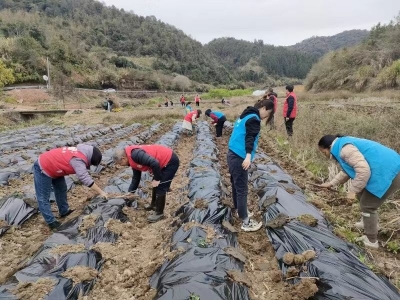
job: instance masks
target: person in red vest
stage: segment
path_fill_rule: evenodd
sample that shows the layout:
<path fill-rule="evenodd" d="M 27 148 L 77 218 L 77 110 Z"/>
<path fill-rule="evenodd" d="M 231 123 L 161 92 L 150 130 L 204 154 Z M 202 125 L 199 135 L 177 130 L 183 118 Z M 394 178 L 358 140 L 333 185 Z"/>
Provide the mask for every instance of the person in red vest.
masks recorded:
<path fill-rule="evenodd" d="M 91 165 L 98 166 L 102 160 L 102 155 L 99 149 L 89 145 L 79 144 L 75 147 L 65 147 L 53 149 L 40 155 L 34 164 L 34 183 L 36 196 L 40 212 L 48 225 L 52 229 L 56 229 L 62 224 L 56 220 L 51 210 L 51 205 L 49 200 L 52 187 L 54 191 L 57 205 L 59 212 L 60 218 L 64 218 L 74 212 L 69 207 L 67 200 L 67 186 L 64 176 L 72 174 L 76 174 L 79 180 L 85 185 L 89 187 L 103 197 L 107 199 L 107 194 L 98 187 L 88 172 Z"/>
<path fill-rule="evenodd" d="M 286 128 L 288 136 L 291 137 L 293 134 L 293 123 L 297 115 L 297 97 L 294 92 L 293 93 L 294 87 L 291 85 L 287 85 L 286 88 L 286 99 L 284 103 L 283 110 L 283 115 Z"/>
<path fill-rule="evenodd" d="M 183 94 L 182 93 L 180 100 L 181 106 L 184 107 L 185 107 L 185 98 Z"/>
<path fill-rule="evenodd" d="M 201 115 L 202 111 L 200 110 L 194 110 L 192 111 L 186 115 L 182 124 L 182 128 L 185 129 L 191 134 L 193 133 L 193 128 L 192 124 L 196 124 L 196 119 L 198 119 Z"/>
<path fill-rule="evenodd" d="M 197 94 L 195 98 L 195 102 L 197 107 L 201 106 L 200 105 L 200 99 L 201 99 L 198 94 Z"/>
<path fill-rule="evenodd" d="M 152 197 L 151 204 L 145 207 L 147 211 L 154 211 L 154 213 L 147 218 L 149 222 L 156 222 L 164 217 L 164 211 L 166 200 L 166 194 L 169 190 L 172 181 L 179 167 L 179 158 L 170 148 L 160 145 L 133 145 L 123 148 L 125 149 L 117 149 L 114 154 L 114 162 L 119 165 L 126 166 L 130 166 L 133 170 L 133 175 L 131 183 L 128 190 L 130 192 L 135 192 L 139 185 L 141 177 L 141 173 L 148 171 L 153 174 L 152 187 Z"/>

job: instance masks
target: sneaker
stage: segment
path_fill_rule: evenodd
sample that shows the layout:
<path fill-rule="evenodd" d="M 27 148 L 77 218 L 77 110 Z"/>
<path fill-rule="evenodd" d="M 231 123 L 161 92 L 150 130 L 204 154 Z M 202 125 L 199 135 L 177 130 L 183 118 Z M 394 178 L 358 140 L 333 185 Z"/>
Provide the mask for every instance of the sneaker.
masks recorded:
<path fill-rule="evenodd" d="M 258 231 L 262 226 L 262 222 L 257 223 L 257 222 L 252 219 L 250 219 L 248 224 L 243 223 L 241 227 L 242 230 L 247 232 L 251 232 Z"/>
<path fill-rule="evenodd" d="M 365 235 L 364 235 L 362 236 L 361 237 L 356 239 L 357 242 L 363 242 L 366 247 L 373 249 L 377 249 L 379 248 L 379 244 L 377 240 L 375 243 L 370 242 L 367 236 Z"/>
<path fill-rule="evenodd" d="M 56 221 L 53 222 L 47 225 L 49 226 L 51 230 L 55 230 L 56 229 L 62 225 L 60 222 Z"/>
<path fill-rule="evenodd" d="M 158 215 L 155 211 L 152 215 L 148 216 L 147 220 L 148 220 L 149 223 L 154 223 L 164 218 L 164 214 L 163 213 L 159 214 Z"/>
<path fill-rule="evenodd" d="M 75 211 L 70 209 L 64 214 L 59 216 L 61 217 L 59 218 L 64 218 L 68 216 L 69 215 Z"/>

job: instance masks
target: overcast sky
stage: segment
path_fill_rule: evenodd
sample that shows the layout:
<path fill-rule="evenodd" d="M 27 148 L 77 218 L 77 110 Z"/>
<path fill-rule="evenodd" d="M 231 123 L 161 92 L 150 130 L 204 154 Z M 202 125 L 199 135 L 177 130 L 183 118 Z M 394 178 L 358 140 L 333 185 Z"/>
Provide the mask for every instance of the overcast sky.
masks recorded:
<path fill-rule="evenodd" d="M 386 23 L 393 19 L 400 12 L 400 0 L 102 0 L 107 5 L 113 5 L 143 16 L 154 16 L 161 21 L 171 24 L 202 43 L 206 43 L 215 38 L 224 37 L 233 37 L 246 40 L 262 39 L 266 44 L 283 45 L 291 45 L 315 35 L 320 36 L 334 35 L 345 30 L 358 29 L 369 29 L 378 22 Z"/>

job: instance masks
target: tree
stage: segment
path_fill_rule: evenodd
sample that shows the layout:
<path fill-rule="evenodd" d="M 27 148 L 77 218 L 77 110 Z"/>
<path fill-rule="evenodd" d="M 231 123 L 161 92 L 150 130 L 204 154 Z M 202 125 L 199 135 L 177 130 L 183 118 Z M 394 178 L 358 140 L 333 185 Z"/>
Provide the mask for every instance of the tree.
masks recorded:
<path fill-rule="evenodd" d="M 2 60 L 0 60 L 0 87 L 3 87 L 8 84 L 12 84 L 15 80 L 12 70 L 6 67 Z"/>
<path fill-rule="evenodd" d="M 74 85 L 71 79 L 60 71 L 57 71 L 53 72 L 53 79 L 52 83 L 53 91 L 54 95 L 61 100 L 63 106 L 65 109 L 65 96 L 67 95 L 71 95 L 74 91 Z"/>
<path fill-rule="evenodd" d="M 189 88 L 191 84 L 191 82 L 189 78 L 185 76 L 181 75 L 179 75 L 175 77 L 172 82 L 175 87 L 183 92 Z"/>

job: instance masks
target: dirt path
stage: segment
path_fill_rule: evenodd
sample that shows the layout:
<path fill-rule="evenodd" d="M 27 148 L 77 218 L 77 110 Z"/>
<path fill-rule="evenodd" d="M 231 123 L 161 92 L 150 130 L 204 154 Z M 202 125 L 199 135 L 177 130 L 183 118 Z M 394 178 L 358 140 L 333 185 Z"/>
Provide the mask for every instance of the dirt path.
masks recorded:
<path fill-rule="evenodd" d="M 0 274 L 0 284 L 4 282 L 13 274 L 24 266 L 24 265 L 33 254 L 38 251 L 42 244 L 52 233 L 41 216 L 37 214 L 28 221 L 19 229 L 13 228 L 8 231 L 4 236 L 0 238 L 0 247 L 1 253 L 7 253 L 7 255 L 1 255 L 0 268 L 2 271 Z M 65 222 L 79 215 L 86 204 L 87 196 L 91 194 L 87 187 L 79 185 L 68 192 L 68 201 L 70 208 L 76 211 L 62 221 Z M 10 186 L 5 188 L 4 195 L 9 195 L 20 191 L 25 186 L 31 186 L 33 183 L 33 175 L 25 176 L 20 180 L 14 180 Z M 121 171 L 116 168 L 110 167 L 104 170 L 96 181 L 102 187 L 106 186 L 108 179 Z M 102 150 L 114 147 L 122 140 L 127 138 L 123 137 L 106 146 L 102 146 Z M 156 141 L 162 133 L 158 132 L 149 139 L 148 143 Z M 132 132 L 129 136 L 134 135 L 145 130 L 147 127 L 142 127 L 137 130 Z M 54 204 L 52 207 L 53 212 L 57 215 L 57 209 Z M 168 130 L 171 127 L 167 126 Z"/>
<path fill-rule="evenodd" d="M 298 164 L 283 151 L 279 150 L 273 140 L 263 139 L 260 142 L 260 148 L 266 153 L 288 173 L 292 176 L 297 185 L 304 190 L 306 196 L 308 201 L 323 212 L 328 221 L 334 225 L 334 231 L 336 235 L 349 242 L 354 243 L 356 238 L 362 235 L 362 232 L 354 227 L 354 223 L 360 220 L 361 211 L 358 202 L 345 199 L 345 196 L 338 193 L 318 188 L 312 185 L 312 183 L 318 183 L 318 179 L 303 167 Z M 381 246 L 378 250 L 371 250 L 366 248 L 367 256 L 358 258 L 375 272 L 384 275 L 400 290 L 400 264 L 398 261 L 398 254 L 390 252 L 387 248 Z M 380 225 L 381 229 L 378 236 L 380 245 L 396 240 L 400 240 L 400 232 L 398 229 L 400 225 L 400 220 L 398 219 L 399 209 L 394 202 L 399 201 L 398 197 L 392 201 L 393 204 L 389 203 L 383 204 L 380 213 Z"/>
<path fill-rule="evenodd" d="M 264 229 L 254 232 L 249 233 L 240 230 L 241 222 L 236 215 L 234 218 L 234 225 L 238 232 L 239 247 L 248 260 L 245 266 L 245 274 L 251 283 L 250 292 L 251 299 L 292 299 L 287 290 L 289 286 L 282 281 L 282 274 L 279 268 L 278 263 L 275 257 L 275 252 L 268 238 Z M 231 190 L 230 177 L 227 164 L 226 157 L 228 149 L 228 144 L 229 136 L 225 133 L 223 137 L 217 141 L 218 148 L 220 152 L 219 157 L 219 162 L 221 165 L 221 174 L 223 177 L 223 184 L 227 187 L 228 195 L 223 201 L 226 206 L 234 207 L 230 196 Z M 249 210 L 254 213 L 254 218 L 258 221 L 262 221 L 262 216 L 257 204 L 258 197 L 250 188 L 248 200 Z"/>
<path fill-rule="evenodd" d="M 105 265 L 101 272 L 92 292 L 89 294 L 88 299 L 102 300 L 103 299 L 152 299 L 157 292 L 149 287 L 149 279 L 154 272 L 164 261 L 166 257 L 174 257 L 175 253 L 169 251 L 169 243 L 171 235 L 175 229 L 170 226 L 174 218 L 173 216 L 176 211 L 183 203 L 187 201 L 187 192 L 183 189 L 188 183 L 188 179 L 186 174 L 189 163 L 192 158 L 192 154 L 194 145 L 194 137 L 186 137 L 182 136 L 179 141 L 177 146 L 174 148 L 180 160 L 180 167 L 174 180 L 171 186 L 172 192 L 168 193 L 167 198 L 167 204 L 165 210 L 165 217 L 162 221 L 152 224 L 147 223 L 146 218 L 148 214 L 143 208 L 145 201 L 140 201 L 138 210 L 125 207 L 124 211 L 128 216 L 130 222 L 119 225 L 122 235 L 118 241 L 114 244 L 103 244 L 96 248 L 103 256 L 106 260 Z"/>

